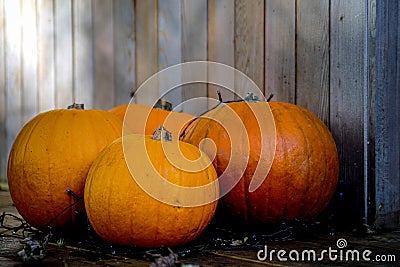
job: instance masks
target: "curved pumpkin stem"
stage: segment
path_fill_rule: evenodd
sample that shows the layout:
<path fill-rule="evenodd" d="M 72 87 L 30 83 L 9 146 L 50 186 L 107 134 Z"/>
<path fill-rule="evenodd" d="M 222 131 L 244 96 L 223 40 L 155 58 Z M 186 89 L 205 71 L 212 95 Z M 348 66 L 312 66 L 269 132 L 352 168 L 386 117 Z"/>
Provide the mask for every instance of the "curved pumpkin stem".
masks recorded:
<path fill-rule="evenodd" d="M 171 132 L 168 131 L 164 126 L 160 125 L 153 134 L 153 140 L 157 140 L 171 142 L 172 140 L 172 136 Z"/>
<path fill-rule="evenodd" d="M 84 104 L 80 104 L 74 103 L 73 104 L 68 106 L 67 109 L 71 109 L 84 110 Z"/>
<path fill-rule="evenodd" d="M 217 92 L 218 98 L 220 102 L 223 102 L 222 95 L 220 91 L 218 89 Z"/>

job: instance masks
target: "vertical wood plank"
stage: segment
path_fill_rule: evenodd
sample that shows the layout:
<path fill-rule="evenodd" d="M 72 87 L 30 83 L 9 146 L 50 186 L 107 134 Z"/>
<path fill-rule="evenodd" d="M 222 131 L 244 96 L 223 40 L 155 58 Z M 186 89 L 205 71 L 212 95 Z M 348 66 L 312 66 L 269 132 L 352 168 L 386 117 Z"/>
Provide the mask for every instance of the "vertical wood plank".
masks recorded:
<path fill-rule="evenodd" d="M 75 0 L 73 3 L 73 58 L 73 69 L 74 85 L 75 101 L 78 103 L 83 103 L 87 109 L 93 108 L 94 85 L 93 80 L 93 47 L 92 16 L 92 0 Z"/>
<path fill-rule="evenodd" d="M 253 1 L 237 0 L 235 2 L 235 67 L 237 69 L 245 74 L 254 81 L 262 92 L 264 92 L 264 10 L 264 0 Z M 240 95 L 245 96 L 248 92 L 247 88 L 243 88 L 244 85 L 238 83 L 238 81 L 235 81 L 235 88 L 240 91 Z M 259 99 L 264 96 L 258 95 Z"/>
<path fill-rule="evenodd" d="M 22 126 L 22 59 L 21 55 L 22 49 L 22 21 L 21 17 L 22 13 L 22 8 L 21 1 L 9 0 L 4 0 L 5 39 L 5 81 L 7 117 L 6 120 L 6 136 L 7 147 L 6 154 L 9 155 L 10 148 Z"/>
<path fill-rule="evenodd" d="M 39 111 L 43 111 L 53 109 L 55 108 L 55 67 L 54 62 L 55 62 L 54 39 L 54 18 L 53 14 L 54 8 L 52 0 L 37 0 L 37 5 L 38 35 L 37 34 L 38 41 L 37 43 L 38 55 L 38 105 Z"/>
<path fill-rule="evenodd" d="M 273 100 L 282 101 L 295 102 L 295 7 L 296 1 L 288 0 L 266 0 L 265 5 L 265 92 L 268 96 L 271 93 L 275 94 Z"/>
<path fill-rule="evenodd" d="M 235 66 L 234 44 L 235 10 L 234 1 L 230 0 L 208 0 L 208 61 L 218 62 L 233 67 Z M 217 90 L 221 90 L 222 99 L 226 101 L 234 99 L 234 93 L 220 87 L 212 85 L 208 85 L 208 97 L 218 99 Z M 228 72 L 229 73 L 208 72 L 209 79 L 216 79 L 221 76 L 225 76 L 232 82 L 229 86 L 229 88 L 234 89 L 234 72 Z M 209 101 L 209 109 L 216 105 L 214 101 Z"/>
<path fill-rule="evenodd" d="M 114 67 L 115 93 L 115 105 L 118 105 L 128 103 L 130 99 L 130 93 L 136 84 L 135 69 L 136 64 L 135 63 L 135 15 L 134 4 L 132 0 L 115 0 L 114 5 L 114 55 L 116 63 Z"/>
<path fill-rule="evenodd" d="M 296 85 L 296 104 L 305 107 L 314 113 L 327 124 L 329 124 L 329 37 L 329 0 L 322 0 L 318 1 L 308 0 L 297 1 L 296 20 Z"/>
<path fill-rule="evenodd" d="M 399 32 L 400 26 L 400 5 L 398 1 L 390 0 L 385 1 L 377 1 L 377 20 L 376 63 L 377 73 L 375 106 L 376 116 L 376 185 L 376 206 L 382 205 L 382 209 L 379 213 L 378 222 L 378 226 L 388 228 L 398 227 L 400 220 L 400 201 L 399 197 L 400 185 L 400 136 L 399 132 L 400 124 L 400 94 L 399 90 L 400 70 L 400 36 Z"/>
<path fill-rule="evenodd" d="M 156 0 L 146 0 L 144 1 L 135 1 L 136 21 L 135 20 L 136 32 L 136 86 L 134 91 L 147 79 L 158 71 L 158 7 L 157 9 L 158 1 Z M 154 90 L 151 92 L 146 92 L 147 97 L 156 99 L 158 96 L 158 90 Z M 137 103 L 145 103 L 146 99 L 140 99 L 140 96 L 134 100 Z"/>
<path fill-rule="evenodd" d="M 111 109 L 114 105 L 114 89 L 114 58 L 113 39 L 114 35 L 113 18 L 113 1 L 93 1 L 93 27 L 94 35 L 93 33 L 94 53 L 94 108 L 103 109 Z"/>
<path fill-rule="evenodd" d="M 74 99 L 73 86 L 73 50 L 72 17 L 72 1 L 54 1 L 55 25 L 55 98 L 55 104 L 57 108 L 65 108 L 73 103 Z"/>
<path fill-rule="evenodd" d="M 376 15 L 376 0 L 368 0 L 368 5 L 366 27 L 366 37 L 367 45 L 365 53 L 366 66 L 364 66 L 365 72 L 365 79 L 364 101 L 365 105 L 364 116 L 364 189 L 365 192 L 364 197 L 364 205 L 365 223 L 372 225 L 375 223 L 376 215 L 376 205 L 375 201 L 376 197 L 375 191 L 376 185 L 376 163 L 375 139 L 376 133 L 375 129 L 376 121 L 375 110 L 376 84 Z"/>
<path fill-rule="evenodd" d="M 161 70 L 171 66 L 182 62 L 182 22 L 181 18 L 182 14 L 181 0 L 172 0 L 168 1 L 160 0 L 158 2 L 158 69 Z M 163 98 L 167 98 L 169 102 L 171 102 L 174 108 L 182 102 L 182 91 L 181 86 L 168 91 L 168 94 L 164 95 L 169 88 L 165 88 L 165 85 L 170 83 L 170 80 L 159 80 L 159 95 Z M 181 79 L 181 77 L 171 77 L 171 79 Z"/>
<path fill-rule="evenodd" d="M 21 1 L 22 7 L 22 83 L 22 89 L 21 93 L 22 95 L 21 99 L 22 101 L 21 105 L 22 111 L 22 122 L 25 123 L 35 115 L 36 115 L 38 108 L 38 102 L 37 61 L 37 35 L 36 1 Z"/>
<path fill-rule="evenodd" d="M 207 0 L 190 1 L 184 0 L 182 3 L 182 62 L 195 61 L 203 61 L 207 60 Z M 208 106 L 207 95 L 207 85 L 203 83 L 204 84 L 191 84 L 183 86 L 182 96 L 184 101 L 191 99 L 193 100 L 184 103 L 182 107 L 183 112 L 199 115 L 206 111 Z M 183 71 L 182 75 L 191 75 Z M 206 69 L 204 69 L 204 73 L 206 74 Z"/>
<path fill-rule="evenodd" d="M 5 20 L 1 18 L 0 23 L 0 190 L 7 189 L 7 181 L 6 166 L 8 156 L 7 151 L 6 121 L 7 116 L 6 103 L 5 73 L 5 63 L 6 65 L 5 56 Z M 4 1 L 0 0 L 0 17 L 3 18 L 5 17 L 4 10 Z"/>
<path fill-rule="evenodd" d="M 363 166 L 364 162 L 363 125 L 363 110 L 364 72 L 364 53 L 362 52 L 365 45 L 364 31 L 365 23 L 365 1 L 333 1 L 331 4 L 331 44 L 330 67 L 331 71 L 330 88 L 330 123 L 333 135 L 337 143 L 341 165 L 340 168 L 340 174 L 339 189 L 342 195 L 339 210 L 341 216 L 352 222 L 361 223 L 364 214 L 364 175 Z"/>

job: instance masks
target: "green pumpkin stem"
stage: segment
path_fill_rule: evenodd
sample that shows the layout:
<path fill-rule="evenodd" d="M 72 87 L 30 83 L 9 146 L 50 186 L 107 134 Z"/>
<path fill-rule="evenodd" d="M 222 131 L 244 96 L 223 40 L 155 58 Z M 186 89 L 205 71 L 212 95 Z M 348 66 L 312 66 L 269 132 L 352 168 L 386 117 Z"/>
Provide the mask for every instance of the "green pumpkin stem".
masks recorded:
<path fill-rule="evenodd" d="M 172 140 L 172 136 L 171 132 L 168 131 L 164 126 L 160 125 L 156 130 L 153 134 L 153 140 L 159 140 L 169 142 L 173 141 Z"/>

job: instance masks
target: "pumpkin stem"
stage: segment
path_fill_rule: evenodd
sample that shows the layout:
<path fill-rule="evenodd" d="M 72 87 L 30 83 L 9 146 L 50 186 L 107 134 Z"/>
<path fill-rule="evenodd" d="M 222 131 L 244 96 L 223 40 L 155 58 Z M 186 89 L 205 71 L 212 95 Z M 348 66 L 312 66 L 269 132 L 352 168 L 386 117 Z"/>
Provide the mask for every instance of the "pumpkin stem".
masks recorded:
<path fill-rule="evenodd" d="M 165 99 L 160 98 L 154 106 L 154 108 L 156 108 L 164 110 L 172 111 L 172 103 Z"/>
<path fill-rule="evenodd" d="M 266 102 L 270 102 L 270 101 L 273 97 L 274 95 L 271 93 L 267 100 L 266 101 Z"/>
<path fill-rule="evenodd" d="M 68 106 L 67 109 L 71 109 L 84 110 L 84 104 L 80 104 L 74 103 L 73 104 Z"/>
<path fill-rule="evenodd" d="M 158 140 L 170 142 L 172 141 L 172 136 L 171 132 L 168 131 L 164 126 L 160 125 L 153 134 L 153 140 Z"/>
<path fill-rule="evenodd" d="M 244 100 L 247 102 L 258 102 L 259 100 L 258 96 L 254 95 L 254 93 L 250 92 L 248 92 L 247 95 Z"/>
<path fill-rule="evenodd" d="M 220 91 L 218 90 L 217 89 L 218 98 L 220 102 L 223 102 L 222 95 Z"/>

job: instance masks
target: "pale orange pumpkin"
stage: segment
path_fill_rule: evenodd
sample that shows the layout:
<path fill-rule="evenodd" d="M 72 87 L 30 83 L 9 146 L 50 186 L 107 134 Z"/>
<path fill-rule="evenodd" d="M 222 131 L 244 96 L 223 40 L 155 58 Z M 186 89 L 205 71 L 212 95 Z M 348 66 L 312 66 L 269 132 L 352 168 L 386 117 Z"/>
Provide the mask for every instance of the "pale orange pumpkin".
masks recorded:
<path fill-rule="evenodd" d="M 22 128 L 13 144 L 8 161 L 8 181 L 10 193 L 13 201 L 20 214 L 30 225 L 41 229 L 52 226 L 66 230 L 72 227 L 80 216 L 84 218 L 84 207 L 82 197 L 87 173 L 92 163 L 102 149 L 114 140 L 121 136 L 122 123 L 116 116 L 108 112 L 99 110 L 83 110 L 77 105 L 73 105 L 72 109 L 59 109 L 41 113 L 32 119 Z"/>
<path fill-rule="evenodd" d="M 315 218 L 328 204 L 335 190 L 338 179 L 339 167 L 338 154 L 334 140 L 329 130 L 319 118 L 309 111 L 299 106 L 287 103 L 257 101 L 259 102 L 232 102 L 210 111 L 190 124 L 186 130 L 182 140 L 198 146 L 204 138 L 212 139 L 217 147 L 213 163 L 219 176 L 227 170 L 228 162 L 233 166 L 227 175 L 239 180 L 236 186 L 226 195 L 221 200 L 221 209 L 238 222 L 256 225 L 274 224 L 284 221 L 290 221 L 296 218 L 305 221 Z M 275 137 L 259 130 L 258 121 L 262 121 L 263 117 L 255 117 L 250 107 L 261 107 L 268 104 L 272 112 L 276 131 L 276 145 L 275 154 L 270 171 L 259 188 L 253 192 L 249 192 L 249 185 L 259 161 L 262 147 L 260 141 L 261 137 L 270 139 Z M 248 135 L 250 148 L 248 152 L 241 143 L 231 147 L 227 126 L 231 127 L 239 137 Z M 228 109 L 232 109 L 244 127 L 235 127 L 233 119 L 226 119 L 224 113 Z M 244 159 L 249 161 L 242 176 L 236 177 L 238 167 Z M 271 147 L 263 146 L 264 154 L 273 153 Z M 241 160 L 230 162 L 232 152 Z M 225 125 L 219 125 L 217 121 L 224 121 Z"/>
<path fill-rule="evenodd" d="M 216 208 L 218 196 L 218 184 L 215 169 L 206 155 L 201 153 L 195 146 L 176 140 L 169 141 L 156 140 L 149 136 L 133 134 L 119 139 L 110 144 L 99 156 L 90 169 L 86 183 L 84 196 L 86 209 L 88 218 L 96 233 L 103 239 L 112 243 L 130 246 L 152 248 L 162 246 L 175 246 L 184 244 L 196 238 L 205 228 L 213 217 Z M 156 178 L 157 174 L 167 181 L 179 186 L 189 187 L 196 187 L 208 184 L 214 181 L 213 185 L 198 196 L 207 203 L 195 206 L 184 206 L 181 198 L 184 193 L 180 188 L 169 189 L 164 182 L 158 184 L 151 181 Z M 207 165 L 205 169 L 195 172 L 186 171 L 176 166 L 169 161 L 166 151 L 176 154 L 181 153 L 190 160 L 199 160 Z M 167 204 L 142 189 L 144 183 L 137 183 L 141 180 L 149 183 L 153 191 L 173 200 L 173 204 Z M 143 155 L 140 147 L 144 145 L 147 152 Z M 135 162 L 136 167 L 128 166 L 129 161 Z M 149 159 L 153 167 L 147 165 Z M 143 177 L 134 177 L 139 175 Z"/>

